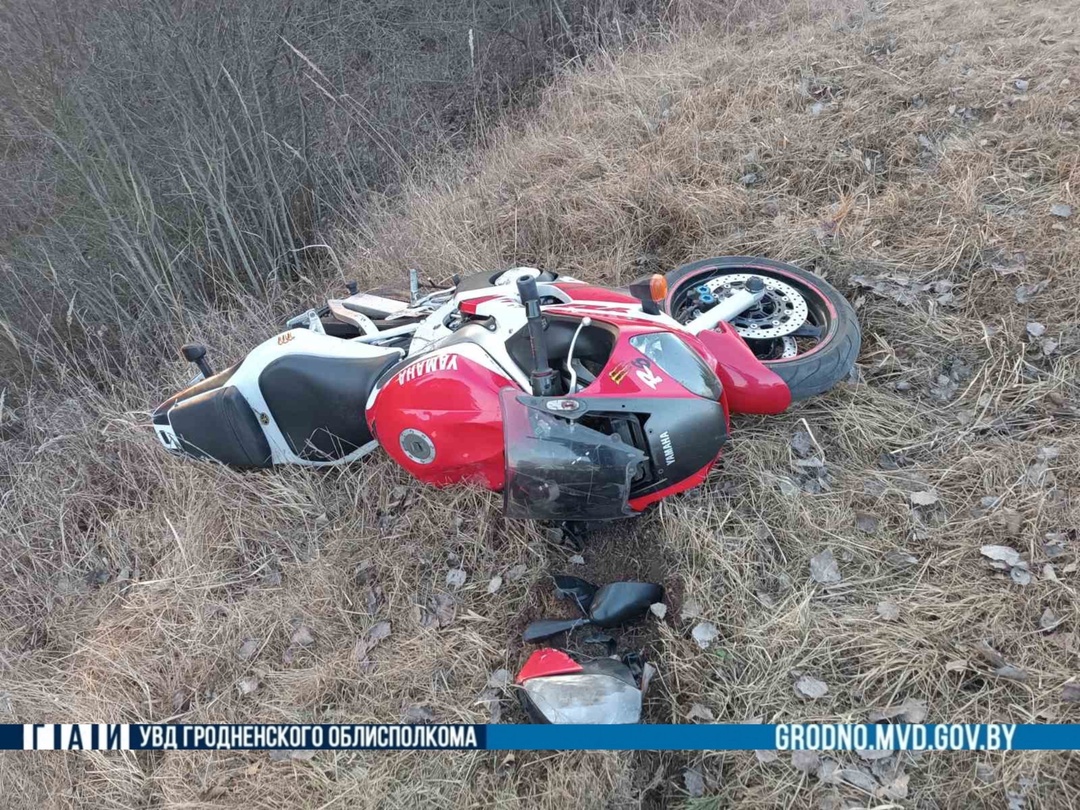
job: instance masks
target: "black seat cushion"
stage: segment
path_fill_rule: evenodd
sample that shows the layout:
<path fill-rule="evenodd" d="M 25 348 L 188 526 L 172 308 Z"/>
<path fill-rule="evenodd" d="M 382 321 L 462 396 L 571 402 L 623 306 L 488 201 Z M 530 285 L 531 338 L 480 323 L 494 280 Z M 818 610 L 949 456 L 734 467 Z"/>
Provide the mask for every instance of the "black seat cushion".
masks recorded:
<path fill-rule="evenodd" d="M 366 402 L 371 390 L 383 373 L 398 362 L 399 353 L 389 351 L 384 355 L 360 358 L 329 357 L 295 354 L 284 356 L 269 363 L 259 376 L 259 388 L 276 423 L 296 455 L 305 460 L 326 461 L 339 459 L 373 440 L 365 417 Z"/>
<path fill-rule="evenodd" d="M 169 425 L 168 413 L 170 409 L 178 403 L 204 392 L 222 387 L 232 376 L 239 367 L 239 362 L 209 377 L 203 379 L 191 385 L 170 397 L 157 406 L 152 413 L 152 420 L 154 424 Z"/>
<path fill-rule="evenodd" d="M 506 270 L 499 270 L 492 272 L 483 272 L 469 275 L 462 278 L 456 286 L 455 290 L 457 294 L 469 292 L 494 286 L 496 281 Z M 558 279 L 558 273 L 544 270 L 535 278 L 538 283 L 546 282 L 553 283 Z M 507 294 L 517 295 L 517 287 L 510 284 L 507 288 Z"/>
<path fill-rule="evenodd" d="M 209 458 L 235 467 L 269 467 L 272 463 L 269 445 L 253 411 L 240 391 L 233 386 L 202 391 L 186 398 L 167 411 L 167 417 L 185 452 L 197 458 Z"/>

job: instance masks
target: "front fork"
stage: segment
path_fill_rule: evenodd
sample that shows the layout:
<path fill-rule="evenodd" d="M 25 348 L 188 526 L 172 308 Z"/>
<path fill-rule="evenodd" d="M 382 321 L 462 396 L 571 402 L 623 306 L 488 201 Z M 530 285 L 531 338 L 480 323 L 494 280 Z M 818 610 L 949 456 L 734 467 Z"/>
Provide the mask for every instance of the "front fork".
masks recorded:
<path fill-rule="evenodd" d="M 698 336 L 701 332 L 715 328 L 718 324 L 729 322 L 741 313 L 760 302 L 764 296 L 766 289 L 764 282 L 759 277 L 751 277 L 747 282 L 745 288 L 733 290 L 730 295 L 722 299 L 709 309 L 684 325 L 693 334 Z"/>

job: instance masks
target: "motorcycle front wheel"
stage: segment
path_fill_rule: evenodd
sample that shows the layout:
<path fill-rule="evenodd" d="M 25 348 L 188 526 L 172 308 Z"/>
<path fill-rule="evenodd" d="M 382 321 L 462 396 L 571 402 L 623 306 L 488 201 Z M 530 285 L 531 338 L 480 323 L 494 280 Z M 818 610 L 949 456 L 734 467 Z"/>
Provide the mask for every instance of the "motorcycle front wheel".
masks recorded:
<path fill-rule="evenodd" d="M 794 265 L 763 258 L 735 256 L 709 258 L 681 266 L 667 274 L 668 293 L 664 303 L 665 311 L 680 323 L 687 323 L 755 275 L 766 283 L 765 295 L 759 303 L 742 313 L 730 322 L 759 359 L 787 383 L 793 400 L 801 400 L 827 391 L 851 372 L 861 347 L 861 333 L 854 309 L 838 290 L 821 278 Z"/>

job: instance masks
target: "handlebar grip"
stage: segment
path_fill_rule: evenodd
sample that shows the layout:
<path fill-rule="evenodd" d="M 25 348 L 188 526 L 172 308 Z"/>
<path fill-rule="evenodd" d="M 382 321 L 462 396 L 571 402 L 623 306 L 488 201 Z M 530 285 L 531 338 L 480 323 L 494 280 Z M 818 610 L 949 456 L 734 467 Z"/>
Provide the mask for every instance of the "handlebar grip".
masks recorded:
<path fill-rule="evenodd" d="M 521 277 L 516 282 L 520 298 L 523 304 L 527 304 L 534 301 L 539 301 L 539 294 L 535 279 L 532 277 Z"/>

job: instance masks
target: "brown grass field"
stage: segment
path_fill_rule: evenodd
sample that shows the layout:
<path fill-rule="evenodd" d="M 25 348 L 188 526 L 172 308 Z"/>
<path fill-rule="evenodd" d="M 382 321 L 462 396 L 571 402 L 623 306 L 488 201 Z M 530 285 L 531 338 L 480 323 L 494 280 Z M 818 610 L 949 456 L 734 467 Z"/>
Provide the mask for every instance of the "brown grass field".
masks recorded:
<path fill-rule="evenodd" d="M 646 697 L 648 723 L 681 723 L 698 703 L 720 722 L 863 721 L 904 711 L 932 722 L 1080 722 L 1080 579 L 1080 11 L 1073 0 L 899 1 L 824 8 L 797 3 L 726 35 L 688 29 L 615 58 L 598 58 L 556 80 L 539 109 L 508 123 L 480 153 L 425 172 L 371 218 L 367 231 L 339 235 L 340 273 L 369 284 L 400 280 L 411 265 L 434 277 L 528 262 L 611 283 L 709 255 L 758 254 L 798 263 L 830 279 L 856 304 L 865 338 L 856 376 L 832 392 L 777 417 L 735 419 L 732 444 L 706 485 L 629 524 L 595 533 L 579 566 L 531 526 L 501 519 L 499 495 L 426 489 L 380 456 L 340 471 L 241 474 L 167 457 L 148 430 L 148 407 L 189 375 L 179 362 L 102 385 L 73 363 L 0 408 L 0 713 L 5 721 L 370 722 L 422 717 L 451 722 L 524 721 L 511 689 L 488 690 L 489 675 L 523 664 L 522 624 L 553 606 L 548 574 L 656 578 L 669 588 L 668 616 L 621 634 L 622 649 L 643 645 L 658 671 Z M 321 753 L 288 758 L 225 753 L 6 754 L 0 760 L 0 803 L 9 807 L 727 807 L 1078 807 L 1080 764 L 1072 753 L 836 755 L 813 762 L 751 753 Z M 220 362 L 231 361 L 280 322 L 281 308 L 255 302 L 191 326 Z M 830 549 L 843 579 L 826 587 L 810 577 L 810 558 Z M 381 620 L 393 628 L 363 663 L 352 654 L 359 638 Z M 1010 572 L 994 569 L 980 547 L 1010 545 L 1024 560 Z M 721 631 L 716 646 L 697 648 L 691 604 Z M 799 467 L 791 437 L 806 430 L 823 468 Z M 805 673 L 828 684 L 825 697 L 807 701 L 792 686 Z M 462 588 L 449 588 L 445 573 L 460 566 L 469 576 Z M 686 771 L 703 776 L 703 796 L 689 796 Z M 315 298 L 341 280 L 311 279 Z"/>

